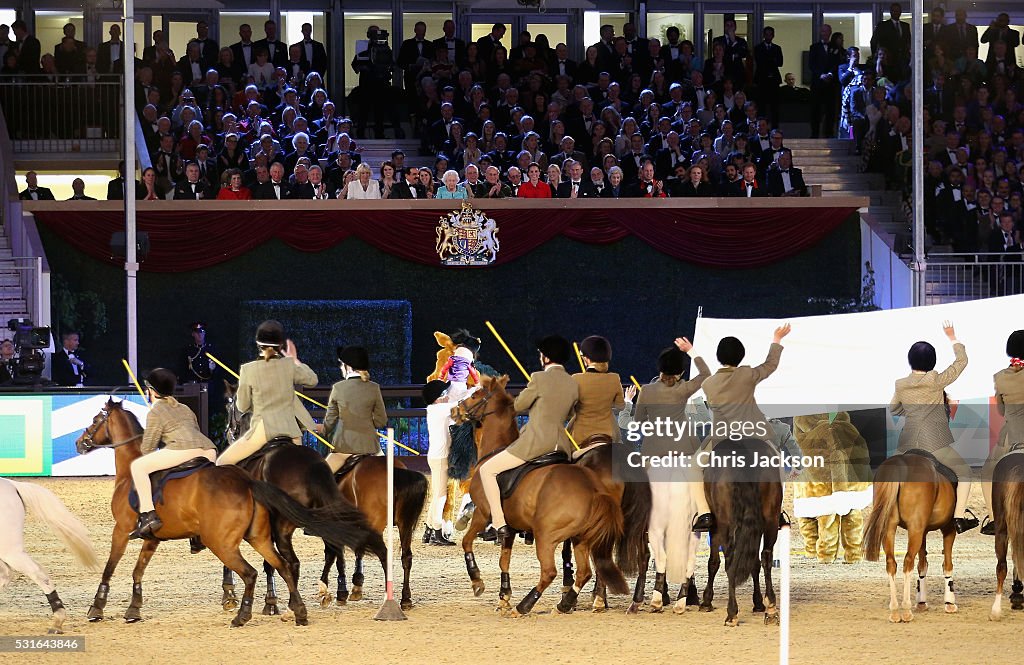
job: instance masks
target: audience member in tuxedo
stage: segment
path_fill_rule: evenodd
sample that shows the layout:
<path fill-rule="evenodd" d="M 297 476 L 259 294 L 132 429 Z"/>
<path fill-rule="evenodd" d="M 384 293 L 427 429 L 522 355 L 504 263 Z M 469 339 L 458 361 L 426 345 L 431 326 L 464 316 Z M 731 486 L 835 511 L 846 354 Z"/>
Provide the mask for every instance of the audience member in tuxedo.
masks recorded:
<path fill-rule="evenodd" d="M 641 167 L 639 175 L 639 181 L 631 184 L 627 190 L 626 197 L 633 198 L 662 198 L 667 197 L 667 193 L 664 189 L 663 181 L 655 179 L 655 169 L 653 161 L 647 160 Z"/>
<path fill-rule="evenodd" d="M 479 198 L 489 198 L 493 199 L 502 198 L 509 198 L 513 196 L 510 186 L 502 182 L 500 178 L 500 171 L 496 166 L 490 165 L 485 170 L 484 183 L 477 189 Z"/>
<path fill-rule="evenodd" d="M 414 199 L 418 200 L 426 198 L 426 192 L 420 182 L 419 173 L 419 168 L 415 166 L 406 167 L 403 177 L 401 181 L 392 186 L 389 199 Z"/>
<path fill-rule="evenodd" d="M 239 34 L 240 40 L 230 46 L 233 54 L 233 60 L 238 72 L 243 73 L 247 73 L 250 65 L 256 61 L 256 53 L 257 49 L 256 45 L 252 40 L 252 30 L 250 24 L 244 23 L 239 28 Z"/>
<path fill-rule="evenodd" d="M 303 65 L 303 70 L 309 72 L 316 72 L 322 75 L 327 73 L 329 62 L 324 44 L 312 39 L 312 32 L 313 28 L 311 24 L 307 22 L 302 24 L 301 31 L 303 36 L 302 40 L 291 45 L 293 47 L 298 46 L 300 50 L 301 58 Z"/>
<path fill-rule="evenodd" d="M 215 198 L 215 193 L 209 185 L 200 178 L 200 167 L 194 162 L 190 162 L 185 169 L 185 180 L 179 182 L 175 185 L 173 195 L 173 200 L 198 200 Z"/>
<path fill-rule="evenodd" d="M 598 195 L 594 189 L 591 180 L 583 178 L 584 170 L 583 164 L 579 161 L 573 160 L 568 167 L 569 180 L 562 182 L 557 185 L 556 194 L 556 198 L 596 198 Z"/>
<path fill-rule="evenodd" d="M 1013 213 L 1004 210 L 998 217 L 998 226 L 991 231 L 988 239 L 987 248 L 990 253 L 989 260 L 1013 265 L 995 267 L 990 272 L 990 282 L 994 291 L 993 295 L 1003 296 L 1016 294 L 1021 292 L 1021 281 L 1022 269 L 1021 262 L 1024 257 L 1020 230 L 1016 228 Z"/>
<path fill-rule="evenodd" d="M 603 192 L 609 186 L 603 169 L 599 166 L 595 166 L 590 169 L 590 181 L 596 196 L 599 197 L 603 196 Z"/>
<path fill-rule="evenodd" d="M 85 184 L 81 178 L 75 178 L 72 183 L 73 196 L 68 199 L 69 201 L 76 200 L 85 200 L 92 201 L 97 199 L 88 196 L 84 194 Z"/>
<path fill-rule="evenodd" d="M 446 61 L 457 67 L 466 61 L 466 44 L 464 40 L 460 39 L 455 36 L 456 27 L 454 21 L 450 19 L 445 21 L 442 27 L 443 36 L 433 41 L 433 45 L 435 54 L 442 50 L 446 52 Z"/>
<path fill-rule="evenodd" d="M 900 3 L 893 3 L 890 8 L 890 19 L 877 24 L 870 40 L 870 49 L 873 54 L 877 54 L 880 49 L 884 49 L 888 52 L 892 67 L 899 72 L 898 81 L 909 71 L 910 43 L 911 32 L 909 24 L 899 20 L 902 14 L 902 9 Z"/>
<path fill-rule="evenodd" d="M 768 196 L 767 188 L 757 179 L 757 167 L 751 163 L 747 163 L 742 170 L 743 177 L 735 183 L 730 192 L 730 196 L 751 198 Z"/>
<path fill-rule="evenodd" d="M 722 178 L 716 188 L 716 195 L 721 196 L 734 196 L 736 192 L 740 191 L 738 183 L 742 180 L 741 171 L 742 165 L 738 166 L 734 161 L 731 160 L 724 166 Z"/>
<path fill-rule="evenodd" d="M 294 182 L 289 183 L 289 191 L 287 197 L 290 199 L 299 199 L 312 200 L 315 195 L 315 190 L 309 180 L 309 167 L 303 162 L 299 162 L 294 166 L 293 173 Z"/>
<path fill-rule="evenodd" d="M 1006 43 L 1008 52 L 1014 54 L 1021 41 L 1019 32 L 1009 27 L 1010 21 L 1008 14 L 1004 13 L 1000 13 L 981 36 L 980 42 L 990 44 L 989 55 L 990 60 L 993 55 L 992 45 L 1000 41 Z"/>
<path fill-rule="evenodd" d="M 63 37 L 60 43 L 54 46 L 53 54 L 56 62 L 57 70 L 62 73 L 73 73 L 78 69 L 83 60 L 86 46 L 83 42 L 76 39 L 76 26 L 72 23 L 67 23 L 63 29 Z"/>
<path fill-rule="evenodd" d="M 832 30 L 830 25 L 824 23 L 819 30 L 819 40 L 811 45 L 809 51 L 809 66 L 811 73 L 811 138 L 819 138 L 823 122 L 826 136 L 831 136 L 835 126 L 835 110 L 839 96 L 838 77 L 838 68 L 845 54 L 839 51 L 832 43 Z"/>
<path fill-rule="evenodd" d="M 255 43 L 257 50 L 262 48 L 267 50 L 268 56 L 268 62 L 275 68 L 280 67 L 284 67 L 288 59 L 288 49 L 286 45 L 277 39 L 277 24 L 271 20 L 267 20 L 264 25 L 265 37 Z"/>
<path fill-rule="evenodd" d="M 54 384 L 67 387 L 80 387 L 84 385 L 88 375 L 89 367 L 82 357 L 80 346 L 80 336 L 78 332 L 69 331 L 62 334 L 62 345 L 51 355 L 51 378 Z"/>
<path fill-rule="evenodd" d="M 559 144 L 561 151 L 553 155 L 549 159 L 549 165 L 552 164 L 560 166 L 567 160 L 571 159 L 580 162 L 586 169 L 586 157 L 584 153 L 576 148 L 576 142 L 572 136 L 566 135 L 561 140 Z"/>
<path fill-rule="evenodd" d="M 200 51 L 200 46 L 198 42 L 190 42 L 186 48 L 186 54 L 177 62 L 177 71 L 183 75 L 186 86 L 201 85 L 205 77 L 206 68 L 201 58 Z"/>
<path fill-rule="evenodd" d="M 754 83 L 757 89 L 757 96 L 762 108 L 766 110 L 773 125 L 778 123 L 778 90 L 782 83 L 782 78 L 780 70 L 784 62 L 783 53 L 781 47 L 774 43 L 775 32 L 773 27 L 767 26 L 763 30 L 763 41 L 754 47 Z"/>
<path fill-rule="evenodd" d="M 198 166 L 200 173 L 200 180 L 206 184 L 215 193 L 220 185 L 220 171 L 215 160 L 210 157 L 210 149 L 208 145 L 204 144 L 199 144 L 196 149 L 194 163 Z"/>
<path fill-rule="evenodd" d="M 11 30 L 15 36 L 15 40 L 18 45 L 18 68 L 21 73 L 31 75 L 39 74 L 41 61 L 41 45 L 37 38 L 29 33 L 25 20 L 17 19 L 11 25 Z"/>
<path fill-rule="evenodd" d="M 270 165 L 269 170 L 270 179 L 268 182 L 259 184 L 253 188 L 253 199 L 262 200 L 282 200 L 289 197 L 290 188 L 288 183 L 285 179 L 285 173 L 283 165 L 279 162 L 275 162 Z"/>
<path fill-rule="evenodd" d="M 125 192 L 125 179 L 124 175 L 125 169 L 125 164 L 122 160 L 118 166 L 118 171 L 119 175 L 108 182 L 106 200 L 124 200 Z M 140 182 L 135 180 L 135 196 L 136 200 L 141 199 L 145 197 L 145 189 Z"/>
<path fill-rule="evenodd" d="M 780 154 L 774 166 L 768 170 L 766 181 L 768 191 L 770 196 L 808 196 L 808 190 L 803 178 L 801 169 L 792 166 L 792 152 L 787 149 Z"/>
<path fill-rule="evenodd" d="M 477 40 L 478 50 L 479 56 L 482 61 L 488 64 L 494 61 L 493 54 L 496 47 L 502 46 L 501 41 L 506 32 L 506 26 L 502 23 L 495 23 L 492 28 L 489 34 L 485 35 Z"/>
<path fill-rule="evenodd" d="M 46 200 L 53 201 L 54 197 L 50 189 L 45 187 L 38 186 L 38 179 L 36 171 L 28 171 L 25 176 L 26 180 L 26 188 L 19 193 L 19 200 L 41 201 Z"/>
<path fill-rule="evenodd" d="M 121 60 L 123 49 L 123 43 L 121 40 L 121 24 L 116 22 L 111 24 L 109 31 L 110 40 L 101 43 L 97 49 L 97 66 L 100 71 L 105 74 L 119 73 L 113 64 Z"/>
<path fill-rule="evenodd" d="M 205 21 L 199 21 L 196 25 L 196 30 L 197 36 L 190 41 L 199 44 L 200 52 L 200 57 L 204 70 L 215 66 L 219 56 L 220 47 L 216 41 L 209 37 L 209 24 Z"/>
<path fill-rule="evenodd" d="M 336 194 L 330 187 L 329 183 L 325 181 L 323 169 L 318 164 L 314 163 L 308 168 L 308 180 L 313 192 L 312 200 L 327 200 L 336 198 Z"/>
<path fill-rule="evenodd" d="M 216 198 L 219 200 L 250 200 L 252 197 L 251 191 L 243 185 L 243 179 L 241 171 L 236 168 L 230 168 L 225 173 L 227 180 L 227 185 L 219 190 Z"/>
<path fill-rule="evenodd" d="M 549 78 L 554 80 L 559 76 L 564 76 L 568 77 L 570 81 L 575 81 L 578 66 L 577 62 L 569 57 L 569 53 L 567 45 L 563 43 L 558 43 L 555 48 L 555 57 L 551 63 L 549 69 Z"/>
<path fill-rule="evenodd" d="M 945 56 L 953 61 L 966 55 L 967 49 L 971 47 L 975 48 L 979 45 L 979 40 L 977 27 L 967 22 L 966 9 L 958 8 L 955 13 L 955 21 L 943 27 L 939 37 L 939 41 L 945 49 Z"/>

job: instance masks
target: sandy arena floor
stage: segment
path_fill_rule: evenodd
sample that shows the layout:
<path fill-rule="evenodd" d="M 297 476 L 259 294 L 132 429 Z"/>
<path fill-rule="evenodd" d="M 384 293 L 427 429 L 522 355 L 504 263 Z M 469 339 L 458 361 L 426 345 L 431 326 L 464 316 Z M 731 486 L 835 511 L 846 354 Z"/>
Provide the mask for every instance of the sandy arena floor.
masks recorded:
<path fill-rule="evenodd" d="M 488 588 L 480 599 L 473 597 L 459 548 L 428 547 L 415 542 L 413 576 L 414 606 L 405 622 L 383 623 L 372 620 L 383 598 L 382 573 L 374 567 L 367 568 L 366 600 L 324 610 L 312 602 L 322 564 L 322 541 L 298 535 L 295 542 L 303 564 L 301 588 L 310 609 L 310 626 L 301 628 L 258 614 L 241 630 L 228 627 L 233 614 L 220 610 L 220 563 L 207 551 L 192 557 L 184 540 L 162 544 L 148 568 L 144 584 L 143 623 L 128 626 L 120 618 L 130 599 L 131 573 L 140 546 L 132 542 L 112 581 L 106 621 L 92 625 L 84 619 L 100 576 L 78 570 L 57 539 L 31 516 L 26 526 L 29 553 L 50 572 L 69 611 L 65 634 L 86 636 L 87 653 L 2 655 L 5 663 L 225 662 L 290 662 L 298 665 L 331 659 L 357 663 L 402 663 L 533 662 L 537 663 L 664 662 L 671 657 L 729 664 L 778 662 L 778 627 L 764 627 L 761 616 L 750 614 L 750 583 L 743 587 L 739 628 L 724 628 L 725 568 L 719 573 L 714 612 L 626 616 L 627 597 L 610 597 L 611 610 L 601 615 L 582 610 L 566 616 L 552 612 L 558 597 L 557 581 L 540 601 L 533 617 L 506 620 L 496 615 L 498 576 L 497 547 L 479 542 L 476 555 Z M 912 624 L 890 625 L 887 620 L 888 587 L 882 563 L 824 565 L 803 556 L 801 538 L 794 531 L 792 579 L 792 661 L 842 664 L 890 662 L 990 663 L 1004 660 L 1024 629 L 1024 612 L 1010 612 L 1006 601 L 1002 623 L 987 620 L 995 586 L 993 540 L 974 533 L 957 539 L 954 556 L 959 614 L 946 616 L 941 610 L 941 540 L 936 533 L 929 538 L 931 569 L 929 596 L 935 610 L 918 614 Z M 103 478 L 34 480 L 56 492 L 88 525 L 101 560 L 106 558 L 112 520 L 108 507 L 113 480 Z M 18 574 L 12 584 L 0 593 L 0 635 L 40 635 L 49 624 L 49 609 L 39 589 Z M 539 568 L 533 549 L 519 543 L 513 555 L 512 593 L 517 600 L 535 584 Z M 698 585 L 706 581 L 706 546 L 698 562 Z M 984 514 L 978 489 L 971 504 L 977 513 Z M 244 544 L 247 559 L 259 568 L 257 555 Z M 266 589 L 257 585 L 257 613 Z M 589 605 L 590 595 L 585 592 L 579 606 Z"/>

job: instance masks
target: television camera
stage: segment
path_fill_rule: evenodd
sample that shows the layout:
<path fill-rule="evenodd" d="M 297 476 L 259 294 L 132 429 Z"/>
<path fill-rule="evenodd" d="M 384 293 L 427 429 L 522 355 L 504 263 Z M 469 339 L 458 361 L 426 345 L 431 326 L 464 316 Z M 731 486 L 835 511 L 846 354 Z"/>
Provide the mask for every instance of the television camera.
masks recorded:
<path fill-rule="evenodd" d="M 34 385 L 42 382 L 42 373 L 45 367 L 45 357 L 42 351 L 52 347 L 50 327 L 37 327 L 29 318 L 10 319 L 7 325 L 8 329 L 14 333 L 13 340 L 15 347 L 15 370 L 14 383 L 21 385 Z"/>

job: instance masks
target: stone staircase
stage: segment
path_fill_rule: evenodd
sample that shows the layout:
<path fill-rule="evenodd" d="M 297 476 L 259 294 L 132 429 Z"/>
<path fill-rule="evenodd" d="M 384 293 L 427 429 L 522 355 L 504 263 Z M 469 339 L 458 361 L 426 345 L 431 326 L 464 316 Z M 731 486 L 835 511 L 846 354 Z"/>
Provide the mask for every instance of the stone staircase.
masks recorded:
<path fill-rule="evenodd" d="M 27 303 L 22 289 L 21 276 L 22 270 L 17 268 L 14 261 L 9 239 L 6 234 L 0 234 L 0 329 L 6 330 L 6 322 L 13 318 L 29 317 Z M 5 336 L 1 331 L 0 337 Z"/>

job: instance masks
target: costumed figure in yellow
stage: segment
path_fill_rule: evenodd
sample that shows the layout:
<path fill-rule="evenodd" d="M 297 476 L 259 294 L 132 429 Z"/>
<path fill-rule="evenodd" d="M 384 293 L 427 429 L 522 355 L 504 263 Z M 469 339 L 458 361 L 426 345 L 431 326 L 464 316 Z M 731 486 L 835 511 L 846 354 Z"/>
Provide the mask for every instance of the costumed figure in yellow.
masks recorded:
<path fill-rule="evenodd" d="M 794 418 L 795 437 L 803 456 L 821 456 L 825 461 L 824 467 L 810 466 L 802 470 L 795 484 L 794 510 L 805 545 L 806 554 L 824 563 L 831 563 L 836 560 L 840 543 L 844 546 L 844 563 L 854 563 L 863 559 L 862 535 L 864 519 L 862 509 L 872 502 L 870 458 L 867 443 L 845 412 L 798 416 Z"/>

